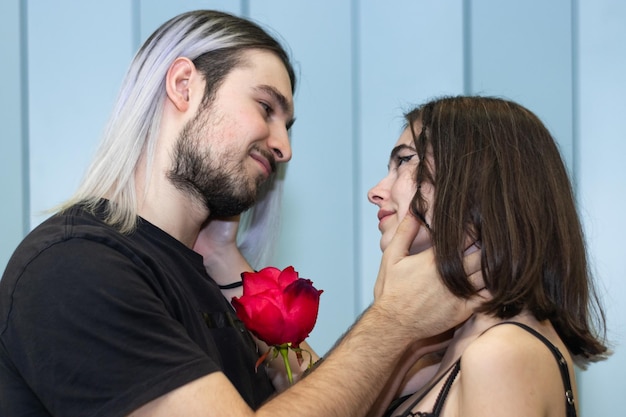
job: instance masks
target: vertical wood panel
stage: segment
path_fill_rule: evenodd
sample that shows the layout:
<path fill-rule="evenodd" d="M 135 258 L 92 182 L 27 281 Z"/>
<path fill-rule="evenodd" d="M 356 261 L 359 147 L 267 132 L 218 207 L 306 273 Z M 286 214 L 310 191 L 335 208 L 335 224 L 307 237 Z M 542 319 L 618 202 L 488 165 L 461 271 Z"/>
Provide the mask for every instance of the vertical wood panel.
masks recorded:
<path fill-rule="evenodd" d="M 462 2 L 458 0 L 430 1 L 403 0 L 388 2 L 360 2 L 359 57 L 358 69 L 360 78 L 359 101 L 360 105 L 359 128 L 360 153 L 357 157 L 359 182 L 357 201 L 360 224 L 359 260 L 362 282 L 360 287 L 361 307 L 367 306 L 373 298 L 372 294 L 381 255 L 379 247 L 380 234 L 377 228 L 377 208 L 367 201 L 367 191 L 377 183 L 385 174 L 390 151 L 401 132 L 403 112 L 412 105 L 420 104 L 430 98 L 446 94 L 461 94 L 463 90 L 463 15 Z"/>
<path fill-rule="evenodd" d="M 0 206 L 0 230 L 2 234 L 0 241 L 0 277 L 14 249 L 22 238 L 29 222 L 26 213 L 28 203 L 27 162 L 25 152 L 27 148 L 27 130 L 23 124 L 27 117 L 24 106 L 25 102 L 22 89 L 24 85 L 21 48 L 22 49 L 21 35 L 24 23 L 22 19 L 19 0 L 6 0 L 0 3 L 0 54 L 4 63 L 0 66 L 0 77 L 3 81 L 0 85 L 0 147 L 0 190 L 2 194 L 2 202 Z"/>
<path fill-rule="evenodd" d="M 33 228 L 48 216 L 44 211 L 60 203 L 74 192 L 94 151 L 120 85 L 124 72 L 133 53 L 131 45 L 131 3 L 126 0 L 112 0 L 105 2 L 80 2 L 69 0 L 46 1 L 33 0 L 28 3 L 28 53 L 29 67 L 28 71 L 30 128 L 30 159 L 32 222 Z"/>
<path fill-rule="evenodd" d="M 293 2 L 286 0 L 274 0 L 261 2 L 250 1 L 250 17 L 279 34 L 291 50 L 299 77 L 295 100 L 297 121 L 292 129 L 293 158 L 288 167 L 285 185 L 282 216 L 282 228 L 276 265 L 281 267 L 292 265 L 305 277 L 313 280 L 316 286 L 323 289 L 318 322 L 309 340 L 318 353 L 324 353 L 348 327 L 354 320 L 354 275 L 351 261 L 354 250 L 352 216 L 354 209 L 352 198 L 352 139 L 350 123 L 351 116 L 350 5 L 348 1 Z"/>
<path fill-rule="evenodd" d="M 140 20 L 140 44 L 163 23 L 181 13 L 193 10 L 202 9 L 211 9 L 223 11 L 238 15 L 242 13 L 242 0 L 189 0 L 183 1 L 161 0 L 136 0 L 139 2 Z"/>
<path fill-rule="evenodd" d="M 571 0 L 530 0 L 517 2 L 494 0 L 470 1 L 471 42 L 470 63 L 472 93 L 502 96 L 518 102 L 536 113 L 546 124 L 560 144 L 562 153 L 571 171 L 573 157 L 572 132 L 572 110 L 573 106 Z"/>
<path fill-rule="evenodd" d="M 579 75 L 577 84 L 579 101 L 577 117 L 578 135 L 577 171 L 579 201 L 588 240 L 592 269 L 596 275 L 607 310 L 609 334 L 616 352 L 608 361 L 592 365 L 588 370 L 580 373 L 581 416 L 614 416 L 623 415 L 623 380 L 626 369 L 626 354 L 623 349 L 626 342 L 626 271 L 624 241 L 626 234 L 626 165 L 623 160 L 626 153 L 626 138 L 623 121 L 626 110 L 626 24 L 626 3 L 619 0 L 580 0 L 578 13 L 579 29 L 579 48 L 578 55 Z"/>
<path fill-rule="evenodd" d="M 495 0 L 443 0 L 435 2 L 424 0 L 291 2 L 287 0 L 247 1 L 112 0 L 105 3 L 64 0 L 27 0 L 29 73 L 24 73 L 30 95 L 22 98 L 18 82 L 1 85 L 0 114 L 3 130 L 0 140 L 1 186 L 4 198 L 0 213 L 3 236 L 0 257 L 2 268 L 21 235 L 21 218 L 28 218 L 21 196 L 30 186 L 21 182 L 24 176 L 20 155 L 25 134 L 22 130 L 20 99 L 29 103 L 31 144 L 30 166 L 33 227 L 46 216 L 38 213 L 60 202 L 73 192 L 91 156 L 139 37 L 143 40 L 162 22 L 182 11 L 208 7 L 247 15 L 278 32 L 290 47 L 300 71 L 296 103 L 297 122 L 292 131 L 294 158 L 287 175 L 283 216 L 283 228 L 276 266 L 292 265 L 324 290 L 319 321 L 310 341 L 319 353 L 324 353 L 369 302 L 380 258 L 374 206 L 366 202 L 366 192 L 385 174 L 389 150 L 400 132 L 402 110 L 433 96 L 462 93 L 469 86 L 471 92 L 507 96 L 533 109 L 554 133 L 571 168 L 574 155 L 577 159 L 580 199 L 594 267 L 605 289 L 611 335 L 618 346 L 617 353 L 606 363 L 593 365 L 581 375 L 582 415 L 617 415 L 621 409 L 617 387 L 626 367 L 621 347 L 626 333 L 620 302 L 625 296 L 622 241 L 626 231 L 626 177 L 621 156 L 626 152 L 623 128 L 618 124 L 626 110 L 622 99 L 626 94 L 626 10 L 619 0 L 574 0 L 580 2 L 580 50 L 576 53 L 572 35 L 572 0 L 506 2 Z M 9 58 L 0 70 L 4 80 L 19 79 L 19 0 L 10 0 L 0 3 L 0 53 Z M 469 9 L 469 61 L 463 62 L 463 3 Z M 579 81 L 573 86 L 572 56 L 578 53 Z M 575 115 L 579 118 L 576 155 L 572 140 Z M 580 97 L 579 112 L 573 115 L 573 97 Z M 470 86 L 463 85 L 464 75 L 468 75 Z"/>

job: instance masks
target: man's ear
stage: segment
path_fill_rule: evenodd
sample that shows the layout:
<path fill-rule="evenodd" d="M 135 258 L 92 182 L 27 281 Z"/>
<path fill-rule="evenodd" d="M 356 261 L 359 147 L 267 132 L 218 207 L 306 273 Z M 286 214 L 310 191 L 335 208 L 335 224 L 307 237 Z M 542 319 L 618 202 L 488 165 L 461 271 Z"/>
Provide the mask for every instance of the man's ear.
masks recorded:
<path fill-rule="evenodd" d="M 184 112 L 190 107 L 191 84 L 191 79 L 194 75 L 196 73 L 195 66 L 192 61 L 184 57 L 178 57 L 171 65 L 166 75 L 165 84 L 167 97 L 170 101 L 179 111 Z"/>

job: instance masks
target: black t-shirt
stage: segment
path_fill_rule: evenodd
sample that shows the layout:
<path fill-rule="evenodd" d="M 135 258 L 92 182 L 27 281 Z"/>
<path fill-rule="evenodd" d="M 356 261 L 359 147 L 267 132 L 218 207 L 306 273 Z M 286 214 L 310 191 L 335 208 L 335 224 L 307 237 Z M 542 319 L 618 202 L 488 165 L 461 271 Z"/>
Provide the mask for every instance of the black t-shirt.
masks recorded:
<path fill-rule="evenodd" d="M 218 371 L 224 372 L 251 407 L 256 408 L 275 391 L 262 367 L 255 373 L 255 364 L 259 356 L 254 343 L 213 280 L 205 272 L 201 256 L 147 221 L 140 219 L 138 229 L 131 235 L 122 235 L 77 206 L 65 214 L 53 216 L 28 235 L 13 255 L 0 282 L 0 416 L 123 416 L 152 400 L 202 376 Z"/>

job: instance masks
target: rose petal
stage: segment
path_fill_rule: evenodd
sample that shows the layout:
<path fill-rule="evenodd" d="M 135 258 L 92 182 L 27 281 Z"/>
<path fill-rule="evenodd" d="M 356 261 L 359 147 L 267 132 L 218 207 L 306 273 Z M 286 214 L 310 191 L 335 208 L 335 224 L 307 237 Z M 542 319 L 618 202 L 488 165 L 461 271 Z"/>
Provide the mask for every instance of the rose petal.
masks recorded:
<path fill-rule="evenodd" d="M 314 288 L 311 280 L 299 278 L 293 267 L 290 266 L 281 271 L 273 267 L 267 267 L 255 273 L 242 273 L 244 286 L 242 297 L 232 299 L 232 303 L 235 308 L 237 315 L 251 332 L 270 345 L 281 345 L 289 342 L 296 348 L 311 332 L 317 319 L 320 295 L 323 291 Z"/>
<path fill-rule="evenodd" d="M 316 322 L 319 308 L 319 301 L 322 291 L 314 288 L 311 281 L 307 279 L 299 279 L 288 286 L 283 293 L 286 313 L 285 322 L 286 328 L 284 333 L 287 338 L 286 342 L 291 342 L 295 347 L 308 337 Z"/>
<path fill-rule="evenodd" d="M 281 272 L 278 278 L 278 284 L 282 290 L 299 278 L 298 273 L 294 270 L 293 266 L 288 266 Z"/>
<path fill-rule="evenodd" d="M 246 272 L 242 273 L 242 277 L 244 286 L 243 291 L 245 295 L 253 295 L 267 290 L 268 289 L 275 289 L 279 288 L 278 279 L 281 272 L 279 269 L 272 267 L 267 267 L 257 272 Z"/>
<path fill-rule="evenodd" d="M 282 344 L 284 323 L 284 317 L 285 315 L 280 306 L 277 305 L 274 298 L 256 297 L 249 297 L 243 296 L 239 298 L 233 298 L 232 303 L 236 311 L 237 315 L 247 328 L 258 337 L 269 345 Z"/>

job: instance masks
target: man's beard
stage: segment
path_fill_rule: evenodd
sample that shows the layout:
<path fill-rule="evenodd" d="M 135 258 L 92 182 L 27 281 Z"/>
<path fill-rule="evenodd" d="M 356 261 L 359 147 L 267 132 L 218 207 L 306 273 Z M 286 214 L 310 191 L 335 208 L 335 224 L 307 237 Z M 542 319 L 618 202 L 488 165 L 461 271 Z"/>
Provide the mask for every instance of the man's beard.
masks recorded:
<path fill-rule="evenodd" d="M 211 216 L 222 217 L 228 217 L 240 214 L 254 204 L 257 198 L 257 190 L 261 180 L 255 181 L 246 177 L 247 169 L 241 164 L 235 164 L 236 157 L 232 151 L 219 154 L 211 151 L 211 147 L 207 144 L 203 150 L 199 144 L 203 135 L 207 136 L 211 129 L 206 129 L 211 112 L 201 112 L 192 120 L 182 130 L 175 146 L 173 158 L 173 168 L 169 171 L 167 176 L 178 189 L 186 192 L 208 209 Z"/>

